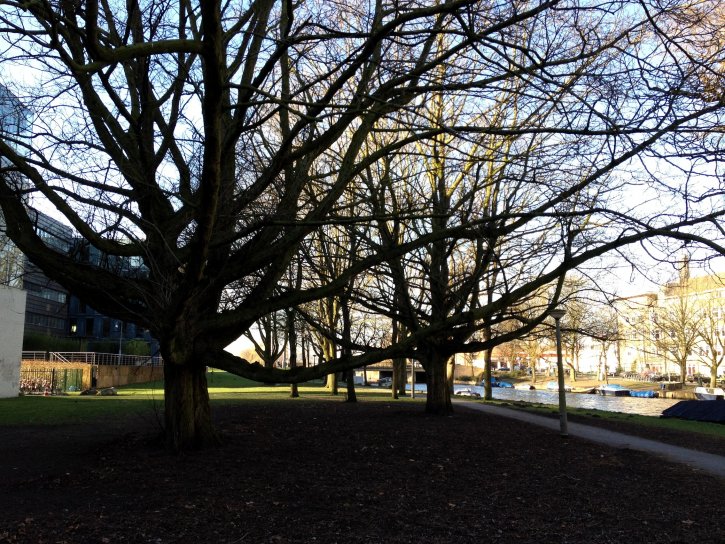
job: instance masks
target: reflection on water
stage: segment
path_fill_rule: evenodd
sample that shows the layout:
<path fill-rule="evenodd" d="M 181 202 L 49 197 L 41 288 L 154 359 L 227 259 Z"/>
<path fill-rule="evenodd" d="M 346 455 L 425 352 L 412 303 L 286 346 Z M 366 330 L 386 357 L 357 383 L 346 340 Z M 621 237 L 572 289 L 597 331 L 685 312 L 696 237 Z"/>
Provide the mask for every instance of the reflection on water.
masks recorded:
<path fill-rule="evenodd" d="M 653 399 L 629 397 L 620 397 L 604 396 L 596 394 L 566 393 L 566 402 L 568 407 L 596 409 L 598 410 L 637 414 L 651 416 L 660 416 L 663 410 L 677 403 L 680 399 Z M 502 400 L 520 401 L 554 405 L 558 406 L 558 392 L 543 390 L 522 390 L 503 388 L 492 388 L 493 399 Z M 484 396 L 484 388 L 480 386 L 457 385 L 453 389 L 470 389 Z M 416 391 L 425 391 L 425 384 L 416 384 Z"/>

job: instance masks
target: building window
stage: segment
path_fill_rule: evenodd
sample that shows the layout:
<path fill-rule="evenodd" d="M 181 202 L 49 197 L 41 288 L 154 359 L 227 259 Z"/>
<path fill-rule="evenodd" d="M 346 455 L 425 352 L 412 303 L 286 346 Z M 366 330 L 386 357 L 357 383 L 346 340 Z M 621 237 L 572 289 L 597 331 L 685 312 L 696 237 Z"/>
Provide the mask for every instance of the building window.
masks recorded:
<path fill-rule="evenodd" d="M 31 313 L 26 313 L 26 324 L 44 328 L 64 330 L 65 328 L 65 322 L 63 319 L 55 318 L 50 316 Z"/>

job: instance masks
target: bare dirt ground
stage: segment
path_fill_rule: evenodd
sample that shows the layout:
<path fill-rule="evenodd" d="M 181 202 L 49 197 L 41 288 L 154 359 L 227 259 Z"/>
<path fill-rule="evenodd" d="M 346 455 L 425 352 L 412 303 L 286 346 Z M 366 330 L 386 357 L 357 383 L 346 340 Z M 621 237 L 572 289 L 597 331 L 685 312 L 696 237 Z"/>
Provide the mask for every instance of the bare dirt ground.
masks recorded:
<path fill-rule="evenodd" d="M 215 406 L 215 416 L 223 445 L 213 450 L 172 455 L 161 449 L 152 419 L 105 420 L 82 426 L 0 428 L 0 542 L 32 543 L 288 543 L 449 543 L 514 542 L 518 543 L 725 542 L 725 482 L 680 465 L 670 464 L 636 451 L 607 448 L 523 423 L 459 409 L 454 417 L 427 417 L 418 404 L 386 402 L 346 403 L 336 400 L 296 400 Z M 725 440 L 673 433 L 663 438 L 639 428 L 644 436 L 678 441 L 679 445 L 725 451 Z"/>

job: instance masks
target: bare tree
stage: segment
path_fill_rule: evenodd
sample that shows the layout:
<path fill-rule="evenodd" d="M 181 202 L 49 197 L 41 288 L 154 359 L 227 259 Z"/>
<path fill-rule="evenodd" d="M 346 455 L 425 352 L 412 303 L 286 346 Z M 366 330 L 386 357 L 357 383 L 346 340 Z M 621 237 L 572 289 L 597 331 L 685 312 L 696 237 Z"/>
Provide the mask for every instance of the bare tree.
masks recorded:
<path fill-rule="evenodd" d="M 670 236 L 722 250 L 712 230 L 723 210 L 716 182 L 698 190 L 686 173 L 718 178 L 702 165 L 722 151 L 717 137 L 723 105 L 709 48 L 681 47 L 677 14 L 687 15 L 686 2 L 588 3 L 561 10 L 560 1 L 497 3 L 468 0 L 447 0 L 429 5 L 381 0 L 363 7 L 344 2 L 146 2 L 24 2 L 9 0 L 0 5 L 1 72 L 4 80 L 20 66 L 31 66 L 40 79 L 15 93 L 37 111 L 29 139 L 0 140 L 0 203 L 12 241 L 50 277 L 112 317 L 141 324 L 159 339 L 165 363 L 165 427 L 171 448 L 199 447 L 215 440 L 209 410 L 205 371 L 207 364 L 261 381 L 298 382 L 397 356 L 423 361 L 429 380 L 428 411 L 450 412 L 444 365 L 455 351 L 480 351 L 532 331 L 558 302 L 565 273 L 631 243 Z M 265 367 L 224 352 L 224 348 L 265 315 L 339 296 L 355 277 L 372 273 L 404 281 L 414 305 L 376 301 L 363 288 L 352 298 L 357 306 L 406 322 L 407 336 L 388 346 L 357 346 L 318 365 L 285 370 Z M 349 263 L 326 283 L 279 290 L 278 285 L 290 263 L 324 226 L 355 223 L 366 241 Z M 367 168 L 390 158 L 414 158 L 411 177 L 396 177 L 411 198 L 400 209 L 406 237 L 384 241 L 382 224 L 391 217 L 386 202 L 355 189 L 357 214 L 351 219 L 346 191 L 360 182 Z M 73 226 L 86 247 L 109 257 L 99 265 L 57 251 L 36 234 L 26 203 L 29 196 L 50 206 Z M 509 309 L 549 284 L 556 286 L 537 316 L 520 323 Z M 470 335 L 487 323 L 493 328 L 507 319 L 522 324 L 517 330 L 474 342 Z M 675 179 L 648 170 L 650 158 L 673 159 L 683 174 Z M 630 194 L 670 199 L 666 214 L 631 201 Z M 643 158 L 636 172 L 621 170 Z M 496 293 L 491 299 L 481 295 L 485 285 Z M 496 282 L 484 282 L 496 270 Z"/>
<path fill-rule="evenodd" d="M 33 139 L 20 154 L 3 140 L 0 155 L 31 184 L 30 191 L 47 199 L 92 247 L 104 254 L 143 263 L 136 277 L 90 266 L 53 250 L 34 234 L 19 187 L 4 175 L 1 182 L 2 208 L 17 246 L 56 280 L 90 300 L 99 311 L 149 328 L 160 341 L 165 362 L 166 426 L 171 447 L 192 447 L 215 440 L 209 417 L 204 370 L 210 363 L 258 379 L 278 381 L 253 363 L 226 356 L 222 349 L 264 315 L 336 292 L 336 283 L 305 293 L 274 294 L 276 284 L 302 240 L 335 213 L 338 198 L 367 159 L 358 159 L 361 146 L 379 118 L 405 106 L 425 91 L 425 75 L 452 56 L 474 51 L 479 30 L 460 31 L 462 22 L 475 20 L 476 2 L 445 2 L 437 6 L 397 8 L 380 2 L 367 11 L 341 3 L 327 4 L 324 17 L 317 13 L 318 5 L 268 2 L 241 4 L 152 3 L 142 10 L 138 3 L 91 3 L 85 5 L 5 2 L 0 13 L 1 34 L 12 49 L 3 59 L 3 71 L 24 63 L 43 67 L 48 79 L 19 94 L 37 109 Z M 440 32 L 464 36 L 451 51 L 433 53 L 430 44 Z M 307 368 L 289 374 L 293 382 L 331 369 Z M 318 25 L 322 21 L 335 20 L 331 28 Z"/>
<path fill-rule="evenodd" d="M 684 384 L 687 371 L 688 358 L 693 355 L 698 341 L 698 330 L 699 318 L 694 299 L 687 293 L 687 281 L 683 280 L 676 285 L 670 286 L 668 295 L 656 311 L 656 322 L 657 328 L 655 340 L 655 345 L 666 361 L 670 359 L 680 370 L 680 379 Z"/>
<path fill-rule="evenodd" d="M 707 293 L 704 299 L 697 300 L 695 313 L 697 318 L 696 328 L 698 340 L 697 345 L 694 349 L 697 356 L 710 370 L 710 387 L 716 387 L 719 369 L 725 359 L 725 327 L 723 317 L 724 309 L 718 298 L 714 297 L 712 293 Z"/>
<path fill-rule="evenodd" d="M 612 306 L 601 306 L 593 312 L 591 322 L 588 331 L 591 336 L 599 346 L 598 365 L 597 379 L 601 381 L 608 381 L 608 374 L 609 364 L 608 355 L 611 347 L 615 346 L 620 337 L 616 312 Z"/>
<path fill-rule="evenodd" d="M 537 372 L 539 368 L 539 364 L 543 357 L 544 353 L 552 347 L 549 329 L 543 327 L 533 331 L 520 339 L 520 345 L 526 357 L 531 373 L 531 384 L 537 384 Z"/>
<path fill-rule="evenodd" d="M 260 317 L 253 328 L 248 331 L 244 335 L 251 341 L 255 348 L 255 352 L 262 361 L 265 367 L 272 368 L 286 351 L 288 340 L 284 317 L 280 311 L 275 313 Z"/>

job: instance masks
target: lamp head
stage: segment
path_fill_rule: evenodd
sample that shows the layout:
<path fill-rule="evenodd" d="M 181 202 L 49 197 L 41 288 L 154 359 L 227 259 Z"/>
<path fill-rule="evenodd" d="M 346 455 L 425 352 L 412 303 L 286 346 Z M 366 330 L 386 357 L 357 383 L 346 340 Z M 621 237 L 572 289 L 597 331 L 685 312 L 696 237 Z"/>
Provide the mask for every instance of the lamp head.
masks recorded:
<path fill-rule="evenodd" d="M 564 317 L 566 313 L 565 309 L 557 308 L 552 310 L 549 313 L 551 317 L 552 317 L 557 321 Z"/>

